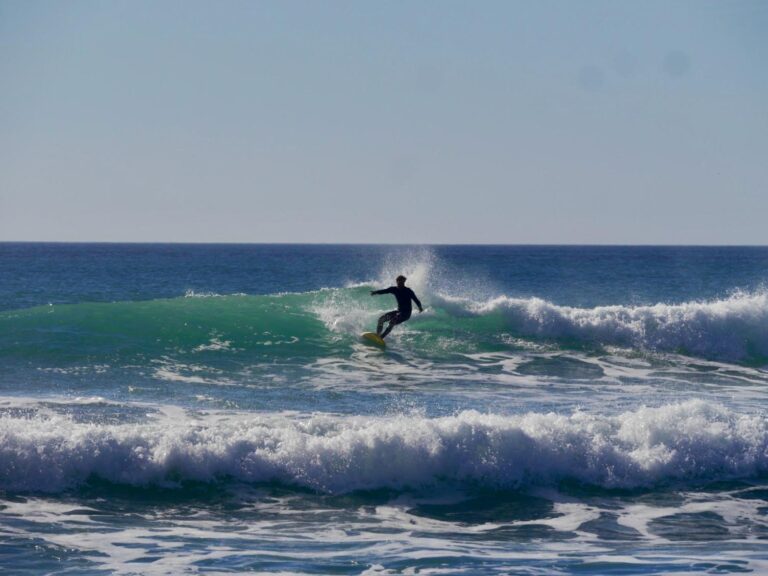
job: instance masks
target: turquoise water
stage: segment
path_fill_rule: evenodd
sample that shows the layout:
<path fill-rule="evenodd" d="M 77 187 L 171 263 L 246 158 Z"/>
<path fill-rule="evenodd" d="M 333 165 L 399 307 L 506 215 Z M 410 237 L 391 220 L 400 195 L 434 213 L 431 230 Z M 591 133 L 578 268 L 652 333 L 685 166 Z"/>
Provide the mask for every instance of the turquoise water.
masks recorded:
<path fill-rule="evenodd" d="M 768 356 L 768 248 L 359 246 L 0 244 L 0 567 L 12 573 L 151 574 L 256 572 L 314 574 L 482 573 L 493 574 L 616 574 L 761 572 L 768 570 L 768 423 L 765 402 Z M 383 352 L 359 339 L 395 301 L 369 295 L 370 289 L 386 287 L 402 272 L 427 309 L 393 331 Z"/>

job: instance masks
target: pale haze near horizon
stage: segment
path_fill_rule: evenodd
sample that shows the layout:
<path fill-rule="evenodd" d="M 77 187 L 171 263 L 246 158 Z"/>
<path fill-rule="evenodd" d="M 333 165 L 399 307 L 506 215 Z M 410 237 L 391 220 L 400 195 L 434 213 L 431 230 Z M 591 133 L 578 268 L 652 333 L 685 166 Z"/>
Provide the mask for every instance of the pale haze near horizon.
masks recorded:
<path fill-rule="evenodd" d="M 498 243 L 697 244 L 767 244 L 768 185 L 768 2 L 649 1 L 645 2 L 427 2 L 53 2 L 0 0 L 0 241 Z"/>

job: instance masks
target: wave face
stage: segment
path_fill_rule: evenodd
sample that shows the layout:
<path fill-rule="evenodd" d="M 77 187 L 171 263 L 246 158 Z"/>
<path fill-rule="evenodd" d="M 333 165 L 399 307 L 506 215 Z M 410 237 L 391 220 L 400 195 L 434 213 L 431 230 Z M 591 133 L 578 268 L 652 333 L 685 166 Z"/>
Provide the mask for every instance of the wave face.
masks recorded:
<path fill-rule="evenodd" d="M 237 295 L 225 296 L 188 293 L 186 297 L 138 302 L 95 303 L 50 306 L 0 313 L 0 350 L 10 357 L 41 354 L 79 357 L 86 353 L 97 356 L 126 356 L 161 354 L 171 352 L 190 353 L 219 350 L 279 353 L 286 346 L 290 345 L 293 354 L 302 348 L 308 353 L 323 345 L 327 330 L 309 307 L 315 296 L 311 294 L 296 295 L 252 296 Z"/>
<path fill-rule="evenodd" d="M 362 331 L 373 329 L 378 315 L 394 305 L 388 298 L 370 298 L 369 285 L 304 293 L 258 296 L 235 295 L 229 296 L 189 294 L 182 298 L 134 302 L 50 306 L 0 313 L 0 353 L 8 359 L 40 358 L 47 355 L 55 362 L 88 355 L 96 361 L 118 357 L 134 358 L 167 354 L 193 355 L 202 353 L 239 354 L 242 359 L 254 356 L 314 359 L 345 351 Z M 534 341 L 551 341 L 563 347 L 621 346 L 640 350 L 680 353 L 703 358 L 761 365 L 768 361 L 768 292 L 739 293 L 722 300 L 641 306 L 618 305 L 583 308 L 557 305 L 539 298 L 517 298 L 503 296 L 482 300 L 459 298 L 426 289 L 420 291 L 429 310 L 393 332 L 395 341 L 407 334 L 411 348 L 425 355 L 455 352 L 497 350 L 512 338 Z"/>
<path fill-rule="evenodd" d="M 692 401 L 658 408 L 642 408 L 611 417 L 575 413 L 569 416 L 543 412 L 508 417 L 469 411 L 434 419 L 414 415 L 389 417 L 267 415 L 226 413 L 189 416 L 177 413 L 146 424 L 107 425 L 78 422 L 68 416 L 0 417 L 0 490 L 55 492 L 81 485 L 94 477 L 119 484 L 142 485 L 190 481 L 208 482 L 227 478 L 247 482 L 275 481 L 333 493 L 382 488 L 403 489 L 455 483 L 503 489 L 570 479 L 607 488 L 629 488 L 679 482 L 694 482 L 753 477 L 768 473 L 768 424 L 765 415 L 742 415 L 712 402 Z"/>

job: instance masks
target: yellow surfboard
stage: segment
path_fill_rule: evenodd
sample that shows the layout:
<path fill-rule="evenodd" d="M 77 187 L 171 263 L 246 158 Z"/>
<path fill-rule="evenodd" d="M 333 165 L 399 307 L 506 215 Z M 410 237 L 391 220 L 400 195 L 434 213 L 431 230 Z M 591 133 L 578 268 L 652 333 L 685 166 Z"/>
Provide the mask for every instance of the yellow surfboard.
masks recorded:
<path fill-rule="evenodd" d="M 371 343 L 377 345 L 381 347 L 386 347 L 386 343 L 378 334 L 371 332 L 367 332 L 362 334 L 362 338 Z"/>

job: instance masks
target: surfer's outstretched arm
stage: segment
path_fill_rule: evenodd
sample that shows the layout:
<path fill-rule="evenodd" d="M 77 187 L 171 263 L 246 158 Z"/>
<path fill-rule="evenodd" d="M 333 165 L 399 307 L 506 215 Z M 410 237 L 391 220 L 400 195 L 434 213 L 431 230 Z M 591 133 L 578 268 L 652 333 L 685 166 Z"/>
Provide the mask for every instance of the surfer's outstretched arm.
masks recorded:
<path fill-rule="evenodd" d="M 389 287 L 389 288 L 373 291 L 370 292 L 371 295 L 379 295 L 392 293 L 392 287 Z"/>

